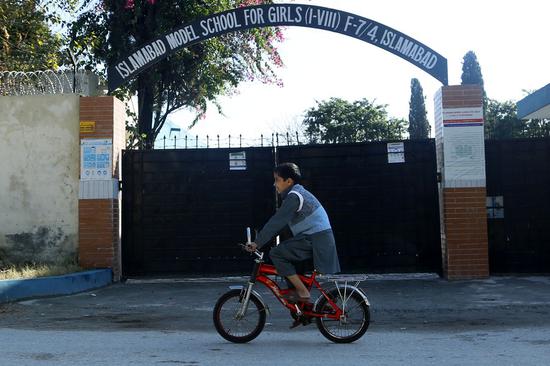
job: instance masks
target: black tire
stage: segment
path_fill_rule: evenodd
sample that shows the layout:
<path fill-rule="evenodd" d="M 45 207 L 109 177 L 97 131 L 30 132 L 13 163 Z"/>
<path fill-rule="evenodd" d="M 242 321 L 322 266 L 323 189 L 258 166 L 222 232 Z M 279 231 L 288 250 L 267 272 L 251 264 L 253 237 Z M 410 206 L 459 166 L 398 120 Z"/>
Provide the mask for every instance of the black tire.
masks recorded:
<path fill-rule="evenodd" d="M 346 303 L 345 315 L 349 317 L 346 321 L 351 321 L 355 326 L 351 327 L 339 320 L 316 318 L 317 326 L 322 335 L 333 342 L 338 343 L 350 343 L 355 341 L 362 337 L 369 327 L 370 321 L 370 307 L 365 301 L 362 295 L 354 291 Z M 315 310 L 318 312 L 325 312 L 329 313 L 334 311 L 325 297 L 322 294 L 320 299 L 317 303 Z M 331 290 L 327 293 L 340 308 L 342 307 L 342 299 L 338 290 L 336 288 Z M 342 330 L 338 335 L 336 330 Z"/>
<path fill-rule="evenodd" d="M 242 319 L 237 320 L 234 316 L 240 308 L 243 298 L 244 291 L 239 289 L 235 289 L 229 291 L 221 296 L 218 300 L 214 308 L 213 315 L 213 319 L 215 327 L 219 334 L 227 340 L 236 343 L 246 343 L 256 338 L 262 331 L 265 325 L 266 319 L 266 311 L 260 299 L 256 295 L 251 294 L 247 311 L 245 315 Z M 229 322 L 234 322 L 237 329 L 241 325 L 246 326 L 247 329 L 241 332 L 235 331 Z"/>

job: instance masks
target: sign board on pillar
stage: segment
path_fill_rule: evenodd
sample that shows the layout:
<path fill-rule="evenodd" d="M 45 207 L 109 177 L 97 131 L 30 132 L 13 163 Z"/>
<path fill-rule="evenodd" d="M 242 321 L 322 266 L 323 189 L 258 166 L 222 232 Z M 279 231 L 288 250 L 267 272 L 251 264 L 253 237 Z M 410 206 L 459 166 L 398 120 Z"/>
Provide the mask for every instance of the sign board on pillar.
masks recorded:
<path fill-rule="evenodd" d="M 444 171 L 443 176 L 444 186 L 449 188 L 472 187 L 483 187 L 486 185 L 484 140 L 483 119 L 483 107 L 443 108 L 436 121 L 440 132 L 437 137 L 442 140 L 443 146 Z"/>
<path fill-rule="evenodd" d="M 113 178 L 112 160 L 112 147 L 113 149 L 112 139 L 81 139 L 81 166 L 79 190 L 79 199 L 114 199 L 118 197 L 118 179 Z"/>
<path fill-rule="evenodd" d="M 112 139 L 81 139 L 81 180 L 110 180 L 112 177 Z"/>

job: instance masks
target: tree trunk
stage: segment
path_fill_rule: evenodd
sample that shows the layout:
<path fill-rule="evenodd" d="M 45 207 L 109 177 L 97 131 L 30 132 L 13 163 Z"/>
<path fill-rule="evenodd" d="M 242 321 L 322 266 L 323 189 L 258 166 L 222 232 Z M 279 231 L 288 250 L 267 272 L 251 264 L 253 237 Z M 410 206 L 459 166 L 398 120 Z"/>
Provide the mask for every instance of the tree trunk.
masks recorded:
<path fill-rule="evenodd" d="M 152 133 L 153 113 L 153 88 L 147 71 L 138 77 L 138 129 L 141 141 L 142 141 L 140 148 L 148 150 L 153 149 L 155 137 Z"/>

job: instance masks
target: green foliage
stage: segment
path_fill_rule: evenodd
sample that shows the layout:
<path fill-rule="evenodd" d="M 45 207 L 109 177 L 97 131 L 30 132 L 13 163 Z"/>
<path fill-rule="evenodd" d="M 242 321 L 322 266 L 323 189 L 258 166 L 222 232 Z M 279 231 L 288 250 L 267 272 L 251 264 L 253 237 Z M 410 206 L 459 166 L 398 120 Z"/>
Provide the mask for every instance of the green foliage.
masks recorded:
<path fill-rule="evenodd" d="M 424 139 L 429 138 L 430 126 L 427 118 L 427 114 L 425 106 L 425 98 L 423 93 L 423 89 L 418 79 L 414 78 L 411 81 L 411 96 L 409 104 L 410 109 L 409 112 L 409 125 L 408 130 L 410 139 Z"/>
<path fill-rule="evenodd" d="M 550 119 L 532 119 L 530 120 L 524 121 L 526 127 L 524 130 L 523 137 L 531 138 L 542 137 L 550 137 Z"/>
<path fill-rule="evenodd" d="M 481 70 L 476 54 L 472 51 L 468 51 L 463 58 L 462 72 L 461 79 L 461 85 L 468 85 L 472 84 L 484 86 L 483 76 Z"/>
<path fill-rule="evenodd" d="M 366 99 L 351 102 L 338 98 L 331 98 L 327 101 L 317 102 L 317 106 L 306 111 L 303 123 L 310 143 L 341 143 L 388 140 L 402 139 L 406 126 L 406 120 L 387 117 L 386 105 L 376 105 Z"/>
<path fill-rule="evenodd" d="M 486 138 L 491 139 L 525 138 L 546 137 L 550 137 L 550 120 L 546 119 L 540 120 L 535 119 L 524 121 L 517 118 L 516 103 L 511 101 L 501 102 L 490 100 L 488 102 L 484 129 Z"/>
<path fill-rule="evenodd" d="M 161 61 L 113 93 L 124 100 L 137 93 L 138 97 L 138 123 L 135 132 L 145 143 L 143 147 L 150 148 L 169 114 L 181 108 L 188 108 L 196 110 L 196 118 L 188 123 L 192 126 L 203 116 L 209 102 L 219 107 L 217 97 L 231 93 L 242 81 L 259 79 L 265 82 L 277 82 L 273 66 L 282 64 L 274 44 L 282 40 L 282 34 L 279 28 L 265 28 L 227 34 L 189 47 Z M 201 17 L 247 4 L 246 0 L 211 0 L 193 1 L 183 0 L 131 1 L 109 0 L 90 0 L 89 10 L 82 13 L 71 29 L 72 49 L 76 50 L 79 58 L 86 66 L 104 74 L 106 64 L 111 64 L 133 51 L 141 45 L 182 25 Z M 272 3 L 266 0 L 262 3 Z"/>
<path fill-rule="evenodd" d="M 484 126 L 485 134 L 486 138 L 492 139 L 515 138 L 522 137 L 522 133 L 524 128 L 523 122 L 516 117 L 516 105 L 513 101 L 499 102 L 491 99 L 488 101 Z"/>
<path fill-rule="evenodd" d="M 0 71 L 33 71 L 51 69 L 57 69 L 61 60 L 60 50 L 63 43 L 62 35 L 52 33 L 50 26 L 57 18 L 48 12 L 40 0 L 1 0 L 0 5 Z"/>

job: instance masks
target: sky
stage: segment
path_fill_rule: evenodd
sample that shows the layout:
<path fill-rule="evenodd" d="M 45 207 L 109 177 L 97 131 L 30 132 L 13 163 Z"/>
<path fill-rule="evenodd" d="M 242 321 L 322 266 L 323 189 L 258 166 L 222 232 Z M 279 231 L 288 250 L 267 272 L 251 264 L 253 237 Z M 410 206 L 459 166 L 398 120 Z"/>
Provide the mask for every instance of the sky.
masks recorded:
<path fill-rule="evenodd" d="M 213 106 L 206 112 L 206 117 L 188 131 L 192 114 L 183 110 L 172 114 L 160 135 L 173 138 L 176 133 L 170 133 L 170 128 L 182 128 L 176 138 L 199 135 L 201 141 L 209 134 L 211 143 L 219 133 L 222 146 L 227 143 L 227 135 L 232 135 L 233 142 L 240 133 L 245 144 L 251 144 L 263 134 L 270 137 L 273 132 L 293 130 L 306 110 L 331 97 L 339 97 L 350 101 L 366 98 L 379 104 L 387 104 L 387 111 L 391 117 L 408 119 L 411 78 L 417 78 L 423 87 L 428 115 L 433 134 L 433 97 L 442 84 L 431 76 L 401 58 L 370 44 L 343 35 L 321 30 L 298 27 L 286 27 L 285 40 L 278 48 L 285 66 L 277 70 L 284 87 L 256 82 L 241 83 L 235 95 L 219 98 L 224 114 L 220 115 Z M 525 90 L 533 91 L 550 83 L 550 55 L 548 23 L 549 3 L 543 0 L 526 0 L 520 1 L 502 0 L 498 2 L 477 0 L 448 1 L 442 0 L 378 0 L 301 0 L 293 2 L 327 7 L 354 13 L 393 28 L 423 43 L 445 57 L 448 63 L 449 85 L 459 85 L 461 81 L 462 63 L 464 55 L 471 50 L 475 52 L 480 64 L 488 97 L 502 102 L 508 100 L 517 101 L 526 96 Z"/>

